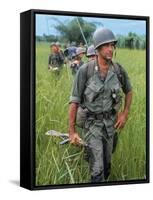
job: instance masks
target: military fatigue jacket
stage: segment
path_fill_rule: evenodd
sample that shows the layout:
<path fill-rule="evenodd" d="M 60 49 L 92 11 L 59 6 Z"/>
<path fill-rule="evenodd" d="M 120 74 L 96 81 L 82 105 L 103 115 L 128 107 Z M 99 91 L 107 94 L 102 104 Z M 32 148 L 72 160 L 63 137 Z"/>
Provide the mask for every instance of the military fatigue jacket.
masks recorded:
<path fill-rule="evenodd" d="M 80 104 L 84 107 L 90 112 L 88 113 L 93 113 L 98 114 L 111 111 L 114 105 L 114 98 L 122 100 L 121 99 L 121 88 L 126 95 L 132 89 L 130 81 L 126 72 L 122 67 L 122 69 L 123 83 L 121 84 L 114 69 L 113 64 L 110 64 L 108 72 L 106 77 L 104 78 L 100 72 L 98 68 L 98 66 L 95 66 L 94 74 L 87 81 L 87 71 L 88 63 L 82 66 L 78 71 L 75 78 L 72 90 L 72 94 L 70 98 L 70 102 L 75 102 Z M 104 119 L 102 120 L 106 126 L 107 127 L 112 127 L 115 121 L 115 116 L 112 115 L 110 119 Z"/>
<path fill-rule="evenodd" d="M 50 54 L 48 61 L 48 64 L 52 66 L 53 67 L 59 67 L 63 64 L 64 60 L 64 57 L 61 52 L 57 53 Z"/>

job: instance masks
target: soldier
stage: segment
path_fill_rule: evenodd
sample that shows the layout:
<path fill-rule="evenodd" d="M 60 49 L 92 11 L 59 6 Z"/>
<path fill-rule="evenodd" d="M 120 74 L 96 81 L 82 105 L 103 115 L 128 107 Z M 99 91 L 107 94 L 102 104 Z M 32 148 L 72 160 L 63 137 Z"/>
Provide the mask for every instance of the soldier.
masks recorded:
<path fill-rule="evenodd" d="M 76 49 L 76 53 L 72 54 L 72 60 L 73 58 L 71 65 L 70 66 L 72 70 L 72 75 L 75 75 L 78 70 L 84 63 L 82 60 L 82 59 L 85 54 L 85 49 L 81 47 L 79 47 Z"/>
<path fill-rule="evenodd" d="M 77 43 L 73 42 L 71 44 L 66 50 L 67 56 L 69 61 L 70 59 L 70 61 L 74 58 L 72 58 L 75 53 L 76 55 L 76 48 L 77 50 L 76 44 Z"/>
<path fill-rule="evenodd" d="M 72 95 L 70 98 L 69 117 L 69 137 L 72 144 L 79 144 L 80 138 L 79 134 L 76 132 L 75 127 L 76 123 L 77 113 L 81 109 L 84 116 L 83 129 L 83 135 L 84 139 L 87 144 L 86 151 L 90 168 L 91 174 L 91 182 L 103 182 L 107 180 L 110 173 L 111 165 L 111 159 L 113 148 L 113 141 L 115 133 L 115 129 L 123 128 L 127 120 L 130 107 L 132 99 L 132 88 L 127 74 L 124 68 L 120 65 L 112 61 L 114 51 L 117 41 L 112 31 L 105 28 L 100 29 L 96 30 L 93 36 L 95 50 L 97 51 L 97 59 L 89 62 L 83 65 L 79 70 L 75 78 L 73 86 Z M 121 88 L 125 95 L 124 103 L 124 107 L 122 111 L 120 107 L 121 103 Z"/>
<path fill-rule="evenodd" d="M 92 45 L 88 47 L 86 57 L 87 55 L 88 61 L 95 60 L 96 58 L 96 53 L 94 47 L 94 45 Z"/>
<path fill-rule="evenodd" d="M 62 66 L 64 62 L 64 57 L 62 53 L 60 51 L 59 47 L 54 43 L 53 42 L 50 46 L 51 50 L 51 54 L 49 55 L 48 64 L 48 69 L 51 70 L 55 71 L 59 76 L 60 71 L 62 68 Z"/>
<path fill-rule="evenodd" d="M 61 44 L 58 42 L 56 42 L 56 46 L 58 47 L 58 50 L 64 59 L 64 56 L 65 58 L 63 50 L 61 48 Z"/>
<path fill-rule="evenodd" d="M 72 42 L 71 45 L 67 45 L 67 46 L 64 50 L 64 55 L 66 59 L 65 60 L 69 67 L 70 65 L 71 67 L 71 64 L 74 60 L 76 53 L 76 48 L 77 50 L 76 43 L 74 42 Z"/>

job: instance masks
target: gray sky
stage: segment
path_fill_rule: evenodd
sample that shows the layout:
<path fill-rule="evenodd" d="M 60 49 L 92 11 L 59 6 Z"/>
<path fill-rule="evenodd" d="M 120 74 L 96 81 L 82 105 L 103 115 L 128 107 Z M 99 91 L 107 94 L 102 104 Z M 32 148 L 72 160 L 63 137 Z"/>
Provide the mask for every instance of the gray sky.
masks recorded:
<path fill-rule="evenodd" d="M 146 33 L 146 21 L 144 20 L 135 20 L 121 19 L 105 18 L 87 17 L 82 17 L 89 22 L 97 22 L 102 25 L 98 25 L 100 26 L 103 26 L 108 28 L 112 30 L 115 34 L 119 34 L 126 35 L 130 32 L 133 32 L 139 35 L 145 35 Z M 59 34 L 57 30 L 53 27 L 59 23 L 55 20 L 54 21 L 55 18 L 59 20 L 63 23 L 65 24 L 72 20 L 72 19 L 76 17 L 72 16 L 64 16 L 37 14 L 36 15 L 36 35 L 50 34 L 58 35 Z"/>

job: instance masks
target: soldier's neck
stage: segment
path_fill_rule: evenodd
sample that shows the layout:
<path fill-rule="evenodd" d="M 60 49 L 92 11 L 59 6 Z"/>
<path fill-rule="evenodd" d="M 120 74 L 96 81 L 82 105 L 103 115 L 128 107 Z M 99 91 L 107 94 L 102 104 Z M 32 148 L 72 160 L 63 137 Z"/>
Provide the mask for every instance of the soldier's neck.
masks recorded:
<path fill-rule="evenodd" d="M 103 70 L 106 71 L 108 70 L 109 66 L 108 62 L 100 57 L 97 58 L 99 67 L 102 72 Z"/>

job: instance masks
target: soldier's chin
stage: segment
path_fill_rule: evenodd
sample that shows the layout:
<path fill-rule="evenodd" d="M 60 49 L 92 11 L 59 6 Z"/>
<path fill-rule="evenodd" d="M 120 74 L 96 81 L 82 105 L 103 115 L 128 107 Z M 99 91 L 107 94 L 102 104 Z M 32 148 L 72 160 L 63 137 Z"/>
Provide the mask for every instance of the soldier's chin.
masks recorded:
<path fill-rule="evenodd" d="M 106 57 L 106 61 L 108 62 L 112 60 L 112 57 Z"/>

